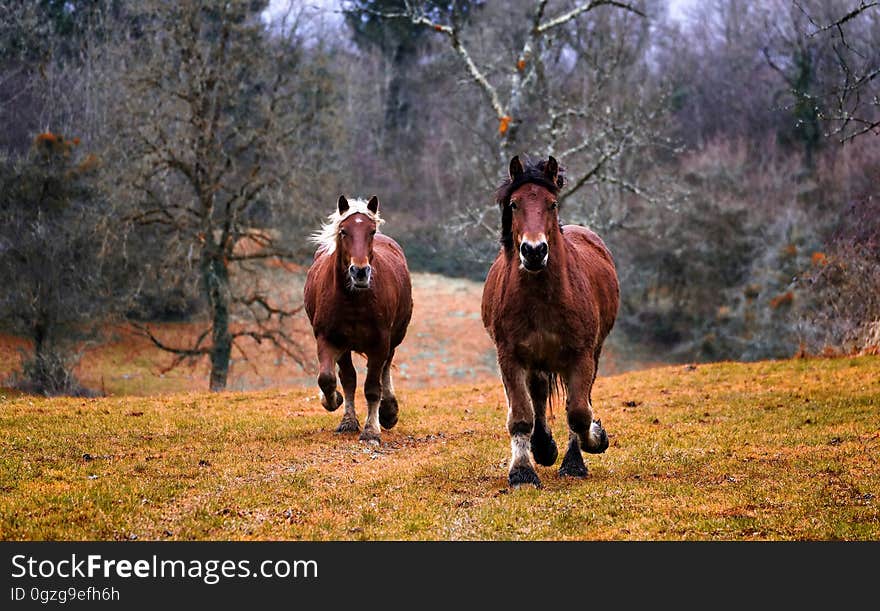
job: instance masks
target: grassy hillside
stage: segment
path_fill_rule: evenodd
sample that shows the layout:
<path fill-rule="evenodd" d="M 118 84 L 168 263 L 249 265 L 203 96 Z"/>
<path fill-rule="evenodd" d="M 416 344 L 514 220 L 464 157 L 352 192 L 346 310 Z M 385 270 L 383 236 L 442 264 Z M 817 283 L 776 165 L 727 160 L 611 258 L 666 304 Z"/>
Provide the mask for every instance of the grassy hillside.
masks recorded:
<path fill-rule="evenodd" d="M 606 454 L 587 457 L 591 474 L 586 481 L 561 480 L 552 468 L 538 467 L 545 488 L 509 491 L 506 482 L 507 440 L 503 391 L 497 382 L 418 390 L 400 382 L 401 420 L 377 448 L 332 432 L 341 414 L 323 412 L 313 389 L 90 399 L 43 399 L 3 394 L 0 407 L 0 539 L 834 539 L 880 539 L 880 357 L 659 368 L 598 379 L 593 404 L 612 438 Z M 558 441 L 565 432 L 565 416 L 558 411 L 551 424 Z"/>

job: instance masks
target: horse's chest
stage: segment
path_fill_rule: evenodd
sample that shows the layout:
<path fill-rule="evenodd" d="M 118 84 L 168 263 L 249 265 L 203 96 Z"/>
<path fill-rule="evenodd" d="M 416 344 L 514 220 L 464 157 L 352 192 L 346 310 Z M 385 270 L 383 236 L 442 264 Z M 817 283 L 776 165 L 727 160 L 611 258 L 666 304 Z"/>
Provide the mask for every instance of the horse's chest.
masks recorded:
<path fill-rule="evenodd" d="M 560 333 L 544 329 L 536 329 L 526 333 L 515 343 L 515 354 L 520 361 L 532 364 L 540 368 L 555 369 L 564 357 L 566 350 L 566 343 Z"/>
<path fill-rule="evenodd" d="M 348 346 L 356 350 L 367 349 L 379 342 L 382 329 L 386 327 L 380 313 L 360 311 L 340 311 L 335 317 L 332 327 L 332 333 L 338 344 Z"/>

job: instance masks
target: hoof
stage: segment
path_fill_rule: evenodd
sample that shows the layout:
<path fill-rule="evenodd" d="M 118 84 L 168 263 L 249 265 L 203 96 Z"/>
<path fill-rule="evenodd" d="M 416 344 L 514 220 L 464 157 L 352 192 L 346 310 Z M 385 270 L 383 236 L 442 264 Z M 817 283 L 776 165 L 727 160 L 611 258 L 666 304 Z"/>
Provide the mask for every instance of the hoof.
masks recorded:
<path fill-rule="evenodd" d="M 558 456 L 558 450 L 555 441 L 551 438 L 547 437 L 537 443 L 533 433 L 531 444 L 531 449 L 535 462 L 543 466 L 550 466 L 554 464 Z"/>
<path fill-rule="evenodd" d="M 361 431 L 359 423 L 356 418 L 344 418 L 339 425 L 335 430 L 336 433 L 357 433 Z"/>
<path fill-rule="evenodd" d="M 564 460 L 559 469 L 559 475 L 565 477 L 586 478 L 588 475 L 588 471 L 586 466 L 582 461 L 580 462 Z"/>
<path fill-rule="evenodd" d="M 364 429 L 359 437 L 359 441 L 372 444 L 379 445 L 380 441 L 380 434 L 376 431 L 369 429 Z"/>
<path fill-rule="evenodd" d="M 591 425 L 588 434 L 587 444 L 582 444 L 586 452 L 593 454 L 599 454 L 604 452 L 609 446 L 609 442 L 607 434 L 600 420 L 594 420 Z"/>
<path fill-rule="evenodd" d="M 343 396 L 338 391 L 334 391 L 335 393 L 335 397 L 334 401 L 335 405 L 331 406 L 326 402 L 326 397 L 322 395 L 322 405 L 324 409 L 331 412 L 336 410 L 342 405 L 343 401 Z"/>
<path fill-rule="evenodd" d="M 379 408 L 379 421 L 382 428 L 386 429 L 390 429 L 394 427 L 398 420 L 398 403 L 395 397 L 392 396 L 381 400 Z"/>
<path fill-rule="evenodd" d="M 522 485 L 531 484 L 538 488 L 542 487 L 537 474 L 531 467 L 519 466 L 521 467 L 514 467 L 509 473 L 508 481 L 511 487 L 517 488 Z"/>
<path fill-rule="evenodd" d="M 576 440 L 572 440 L 559 469 L 559 475 L 564 476 L 580 478 L 587 478 L 588 472 Z"/>

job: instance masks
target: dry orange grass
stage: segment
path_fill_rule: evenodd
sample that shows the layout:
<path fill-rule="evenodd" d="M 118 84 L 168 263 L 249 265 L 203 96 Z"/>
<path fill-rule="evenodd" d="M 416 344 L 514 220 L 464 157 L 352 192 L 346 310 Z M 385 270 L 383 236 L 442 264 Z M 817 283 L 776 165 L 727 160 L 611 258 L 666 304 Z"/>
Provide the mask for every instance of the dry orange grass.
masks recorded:
<path fill-rule="evenodd" d="M 585 482 L 558 478 L 554 469 L 538 467 L 545 488 L 509 491 L 506 482 L 507 439 L 503 393 L 498 381 L 419 389 L 400 383 L 401 418 L 378 448 L 332 432 L 341 414 L 323 412 L 312 388 L 214 394 L 199 393 L 91 399 L 45 399 L 5 394 L 0 403 L 0 539 L 822 539 L 880 539 L 880 468 L 880 357 L 868 357 L 660 368 L 598 379 L 593 402 L 612 439 L 607 453 L 587 459 L 591 474 Z M 559 412 L 551 424 L 558 441 L 564 439 L 565 419 Z"/>

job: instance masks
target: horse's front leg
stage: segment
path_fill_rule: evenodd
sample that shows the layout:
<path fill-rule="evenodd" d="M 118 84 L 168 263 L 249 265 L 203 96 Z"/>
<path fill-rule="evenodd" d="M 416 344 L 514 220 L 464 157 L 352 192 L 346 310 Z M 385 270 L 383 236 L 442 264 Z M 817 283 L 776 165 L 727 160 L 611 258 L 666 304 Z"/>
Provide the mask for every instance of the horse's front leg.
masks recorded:
<path fill-rule="evenodd" d="M 361 441 L 379 443 L 380 437 L 379 409 L 382 396 L 382 386 L 381 379 L 384 365 L 387 359 L 387 353 L 379 355 L 367 354 L 367 372 L 364 387 L 364 392 L 368 410 L 365 426 L 360 436 Z"/>
<path fill-rule="evenodd" d="M 532 484 L 540 488 L 540 481 L 532 463 L 530 452 L 530 442 L 534 424 L 534 411 L 526 384 L 526 371 L 511 358 L 499 356 L 499 366 L 508 403 L 507 426 L 511 441 L 511 457 L 508 478 L 510 486 L 517 487 L 524 484 Z"/>
<path fill-rule="evenodd" d="M 342 353 L 341 349 L 331 344 L 324 337 L 317 337 L 317 348 L 319 364 L 320 369 L 318 379 L 318 384 L 322 392 L 322 406 L 329 411 L 335 411 L 343 402 L 343 396 L 336 390 L 337 380 L 335 369 L 337 360 Z"/>
<path fill-rule="evenodd" d="M 568 393 L 566 408 L 569 431 L 569 445 L 559 470 L 560 475 L 579 477 L 586 477 L 588 472 L 580 450 L 590 453 L 602 453 L 608 448 L 608 437 L 599 420 L 594 420 L 591 402 L 591 392 L 595 374 L 596 363 L 591 357 L 585 357 L 574 366 L 564 377 Z"/>

